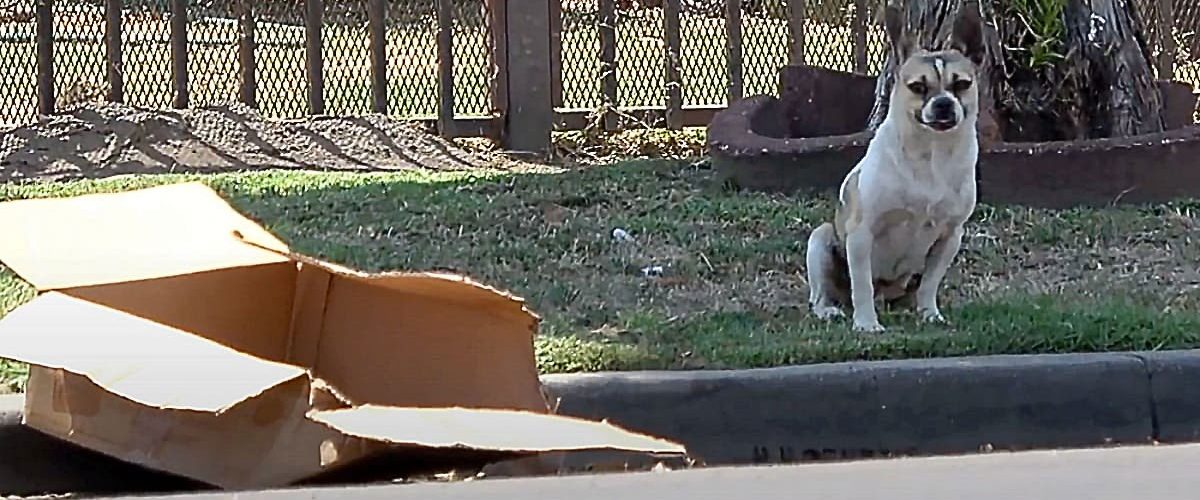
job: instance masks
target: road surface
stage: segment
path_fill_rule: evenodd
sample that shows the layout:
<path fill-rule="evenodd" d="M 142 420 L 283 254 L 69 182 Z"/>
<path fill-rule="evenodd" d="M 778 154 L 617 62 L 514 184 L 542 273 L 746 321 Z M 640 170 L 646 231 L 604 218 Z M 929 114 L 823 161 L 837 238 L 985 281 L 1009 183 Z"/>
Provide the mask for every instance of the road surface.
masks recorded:
<path fill-rule="evenodd" d="M 1049 452 L 1003 453 L 962 457 L 947 457 L 755 468 L 739 468 L 555 478 L 488 480 L 449 484 L 443 483 L 368 487 L 288 490 L 236 494 L 239 500 L 335 499 L 340 500 L 483 500 L 709 500 L 835 498 L 841 500 L 1028 500 L 1053 499 L 1124 500 L 1180 500 L 1200 497 L 1200 445 L 1189 445 Z M 182 497 L 191 500 L 234 498 L 234 494 L 207 494 Z"/>

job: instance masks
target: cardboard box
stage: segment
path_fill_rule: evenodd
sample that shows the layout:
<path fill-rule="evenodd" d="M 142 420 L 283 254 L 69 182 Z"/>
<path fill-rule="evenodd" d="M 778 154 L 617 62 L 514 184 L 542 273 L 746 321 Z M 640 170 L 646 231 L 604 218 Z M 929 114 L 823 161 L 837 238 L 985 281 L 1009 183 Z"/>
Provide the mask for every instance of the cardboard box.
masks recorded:
<path fill-rule="evenodd" d="M 230 489 L 288 485 L 376 457 L 391 456 L 410 462 L 474 463 L 576 450 L 612 450 L 672 454 L 685 453 L 680 445 L 600 423 L 551 415 L 538 378 L 532 343 L 539 319 L 517 298 L 458 275 L 423 273 L 367 274 L 299 255 L 202 184 L 186 183 L 122 193 L 0 203 L 0 261 L 37 288 L 40 295 L 0 321 L 0 357 L 32 364 L 24 418 L 35 429 L 117 458 Z"/>

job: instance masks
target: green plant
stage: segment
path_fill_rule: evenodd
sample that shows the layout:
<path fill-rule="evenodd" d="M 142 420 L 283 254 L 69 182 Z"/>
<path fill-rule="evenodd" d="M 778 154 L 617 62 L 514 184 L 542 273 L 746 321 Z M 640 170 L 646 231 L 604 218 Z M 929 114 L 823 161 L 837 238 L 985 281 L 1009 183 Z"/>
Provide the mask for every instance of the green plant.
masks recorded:
<path fill-rule="evenodd" d="M 1017 44 L 1006 46 L 1007 52 L 1024 55 L 1018 61 L 1023 62 L 1025 67 L 1032 70 L 1051 68 L 1066 58 L 1062 52 L 1063 42 L 1066 31 L 1063 14 L 1066 5 L 1065 0 L 1008 0 L 1006 14 L 1018 23 L 1020 28 Z"/>

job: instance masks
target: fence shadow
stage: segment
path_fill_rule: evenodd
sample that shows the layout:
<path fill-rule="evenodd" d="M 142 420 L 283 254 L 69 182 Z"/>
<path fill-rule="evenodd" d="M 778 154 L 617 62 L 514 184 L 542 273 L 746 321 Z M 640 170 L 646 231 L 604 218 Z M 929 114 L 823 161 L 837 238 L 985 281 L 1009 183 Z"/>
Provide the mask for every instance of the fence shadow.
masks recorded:
<path fill-rule="evenodd" d="M 446 170 L 472 169 L 487 166 L 487 160 L 453 147 L 414 124 L 381 117 L 327 118 L 290 122 L 267 120 L 245 106 L 221 106 L 189 110 L 151 111 L 110 104 L 81 107 L 65 115 L 55 116 L 38 124 L 15 129 L 0 141 L 0 182 L 39 179 L 101 178 L 115 175 L 165 173 L 205 173 L 262 169 L 302 169 L 332 171 L 390 171 L 416 168 Z"/>

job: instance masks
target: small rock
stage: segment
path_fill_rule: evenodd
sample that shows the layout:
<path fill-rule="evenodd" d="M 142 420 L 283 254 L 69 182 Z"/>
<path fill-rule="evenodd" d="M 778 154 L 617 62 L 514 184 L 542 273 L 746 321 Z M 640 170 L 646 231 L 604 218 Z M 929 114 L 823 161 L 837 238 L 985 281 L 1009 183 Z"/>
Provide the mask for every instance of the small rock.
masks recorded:
<path fill-rule="evenodd" d="M 641 269 L 642 277 L 659 277 L 663 276 L 664 272 L 663 266 L 655 265 L 652 266 L 648 266 Z"/>

